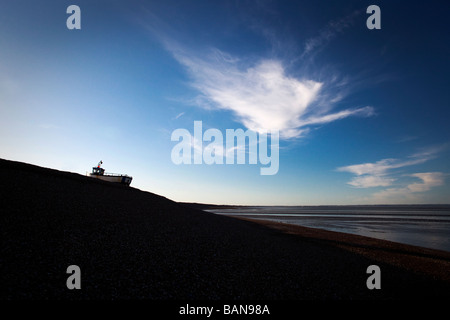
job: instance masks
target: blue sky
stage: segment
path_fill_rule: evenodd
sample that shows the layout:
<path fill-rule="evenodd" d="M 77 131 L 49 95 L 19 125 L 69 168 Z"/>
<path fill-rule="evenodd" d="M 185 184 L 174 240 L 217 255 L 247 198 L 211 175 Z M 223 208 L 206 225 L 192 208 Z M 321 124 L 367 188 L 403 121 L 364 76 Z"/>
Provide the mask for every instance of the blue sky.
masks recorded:
<path fill-rule="evenodd" d="M 3 2 L 0 6 L 0 157 L 83 174 L 102 159 L 107 171 L 133 175 L 132 186 L 180 201 L 228 204 L 295 205 L 400 203 L 450 203 L 450 138 L 448 126 L 450 93 L 448 87 L 450 44 L 446 1 L 411 3 L 404 1 L 103 1 L 18 1 Z M 225 129 L 280 130 L 279 169 L 276 175 L 260 175 L 260 164 L 220 165 L 175 165 L 170 158 L 175 143 L 170 136 L 175 129 L 184 128 L 193 133 L 194 121 L 202 121 L 204 130 L 214 127 L 225 134 Z M 66 8 L 74 3 L 81 8 L 81 30 L 68 30 Z M 368 30 L 366 8 L 373 3 L 381 8 L 381 30 Z"/>

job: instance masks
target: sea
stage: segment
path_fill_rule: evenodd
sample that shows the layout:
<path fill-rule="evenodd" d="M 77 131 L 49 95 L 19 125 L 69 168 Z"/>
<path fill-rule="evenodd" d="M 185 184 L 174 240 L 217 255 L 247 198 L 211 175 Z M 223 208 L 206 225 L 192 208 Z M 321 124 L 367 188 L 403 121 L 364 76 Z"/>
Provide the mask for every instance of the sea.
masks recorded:
<path fill-rule="evenodd" d="M 242 206 L 210 209 L 205 211 L 216 213 L 214 214 L 240 216 L 247 218 L 273 221 L 352 234 L 365 236 L 428 248 L 442 250 L 450 252 L 450 205 L 377 205 L 359 206 Z"/>

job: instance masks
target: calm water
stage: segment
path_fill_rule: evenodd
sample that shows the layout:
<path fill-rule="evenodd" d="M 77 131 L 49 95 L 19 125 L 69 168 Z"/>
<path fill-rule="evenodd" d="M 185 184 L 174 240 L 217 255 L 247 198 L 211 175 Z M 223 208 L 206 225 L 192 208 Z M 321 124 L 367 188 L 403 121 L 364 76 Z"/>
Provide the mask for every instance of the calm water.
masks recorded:
<path fill-rule="evenodd" d="M 221 209 L 207 210 L 216 214 L 244 216 L 249 218 L 276 221 L 304 226 L 360 235 L 424 247 L 450 251 L 450 205 L 420 205 L 415 206 L 247 206 L 230 209 Z"/>

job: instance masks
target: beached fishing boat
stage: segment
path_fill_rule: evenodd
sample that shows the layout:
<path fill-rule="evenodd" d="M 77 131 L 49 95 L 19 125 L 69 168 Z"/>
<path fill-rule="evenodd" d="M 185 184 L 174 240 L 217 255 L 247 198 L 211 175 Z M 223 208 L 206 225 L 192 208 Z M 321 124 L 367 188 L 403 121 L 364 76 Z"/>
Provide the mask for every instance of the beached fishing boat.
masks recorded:
<path fill-rule="evenodd" d="M 131 184 L 132 178 L 132 177 L 125 174 L 106 173 L 104 168 L 100 168 L 103 163 L 104 162 L 100 161 L 97 166 L 92 168 L 92 172 L 88 175 L 91 177 L 99 179 L 106 181 L 120 183 L 128 186 Z"/>

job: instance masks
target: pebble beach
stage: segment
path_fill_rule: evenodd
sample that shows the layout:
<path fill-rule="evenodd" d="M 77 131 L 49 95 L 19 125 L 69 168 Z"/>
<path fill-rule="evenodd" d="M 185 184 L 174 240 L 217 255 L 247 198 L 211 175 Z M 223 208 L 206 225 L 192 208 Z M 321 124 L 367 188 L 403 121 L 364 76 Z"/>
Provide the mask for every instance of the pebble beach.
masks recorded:
<path fill-rule="evenodd" d="M 175 202 L 162 196 L 117 184 L 96 180 L 77 174 L 6 160 L 0 160 L 0 205 L 2 209 L 0 213 L 2 282 L 1 300 L 157 300 L 161 301 L 282 300 L 347 300 L 448 299 L 450 295 L 450 253 L 358 236 L 269 222 L 258 222 L 232 217 L 217 215 Z M 81 290 L 69 290 L 66 285 L 67 267 L 75 264 L 81 269 Z M 381 271 L 381 289 L 370 290 L 366 285 L 368 275 L 366 271 L 369 265 L 378 265 Z"/>

